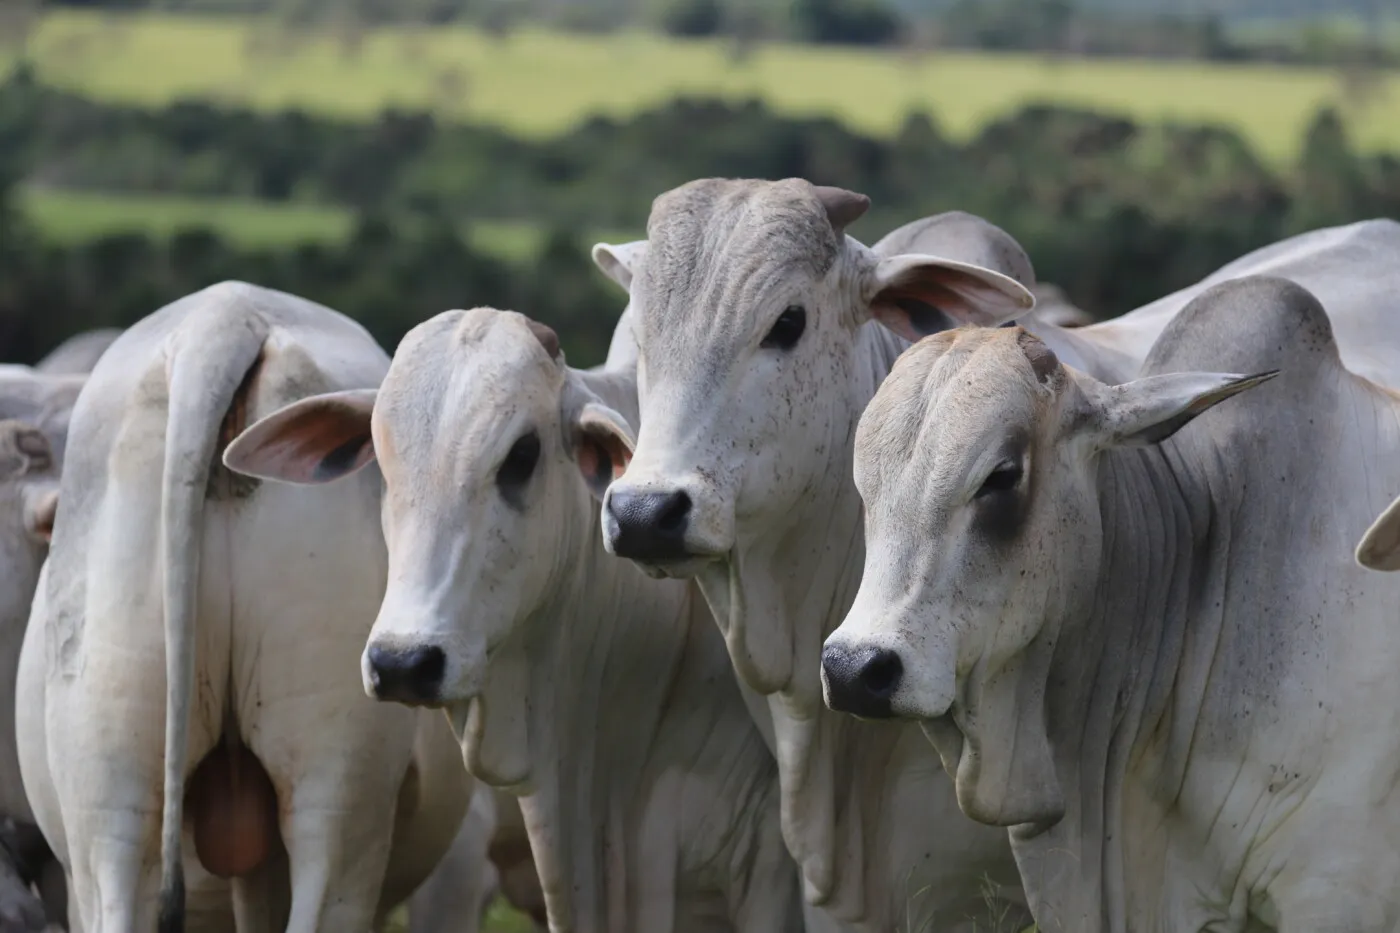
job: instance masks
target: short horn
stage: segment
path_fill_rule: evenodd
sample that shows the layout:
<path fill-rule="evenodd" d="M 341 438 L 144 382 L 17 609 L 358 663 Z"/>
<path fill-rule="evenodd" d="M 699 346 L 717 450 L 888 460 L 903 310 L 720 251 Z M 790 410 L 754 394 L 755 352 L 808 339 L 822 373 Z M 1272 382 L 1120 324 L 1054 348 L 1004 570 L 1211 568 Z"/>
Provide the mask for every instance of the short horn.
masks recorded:
<path fill-rule="evenodd" d="M 814 186 L 815 192 L 824 209 L 833 228 L 839 233 L 865 213 L 871 204 L 868 196 L 837 187 L 825 186 Z"/>

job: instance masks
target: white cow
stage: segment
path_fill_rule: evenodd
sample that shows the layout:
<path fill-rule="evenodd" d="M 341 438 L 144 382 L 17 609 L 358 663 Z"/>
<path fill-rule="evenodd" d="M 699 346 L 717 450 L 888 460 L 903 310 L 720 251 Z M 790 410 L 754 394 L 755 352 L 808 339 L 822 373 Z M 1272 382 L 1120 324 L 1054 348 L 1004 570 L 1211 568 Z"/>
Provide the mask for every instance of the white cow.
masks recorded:
<path fill-rule="evenodd" d="M 241 929 L 363 930 L 420 883 L 452 842 L 470 794 L 452 737 L 439 716 L 364 702 L 354 671 L 384 586 L 384 547 L 378 531 L 379 482 L 372 473 L 334 487 L 309 490 L 256 483 L 226 471 L 217 461 L 221 446 L 256 417 L 313 392 L 377 385 L 389 360 L 362 328 L 328 309 L 283 293 L 227 282 L 174 302 L 127 330 L 99 361 L 73 412 L 70 430 L 77 453 L 64 464 L 59 512 L 20 660 L 18 736 L 21 772 L 40 827 L 68 871 L 82 928 L 90 933 L 153 928 L 183 930 L 185 820 L 199 865 L 233 881 L 233 907 Z"/>
<path fill-rule="evenodd" d="M 407 334 L 379 391 L 342 392 L 306 399 L 251 426 L 227 451 L 226 463 L 243 473 L 298 482 L 322 482 L 352 473 L 377 455 L 385 483 L 384 525 L 389 545 L 389 587 L 363 658 L 365 690 L 380 699 L 446 708 L 473 774 L 525 794 L 521 800 L 554 931 L 782 931 L 802 928 L 796 869 L 783 847 L 778 818 L 776 768 L 745 707 L 705 603 L 686 582 L 653 580 L 603 551 L 596 500 L 625 462 L 630 443 L 623 416 L 635 414 L 635 381 L 626 372 L 570 370 L 553 331 L 516 313 L 480 309 L 445 312 Z"/>
<path fill-rule="evenodd" d="M 14 731 L 16 701 L 15 682 L 25 627 L 52 525 L 58 494 L 58 479 L 72 407 L 85 380 L 84 370 L 75 364 L 58 374 L 18 365 L 0 365 L 0 419 L 0 470 L 0 577 L 5 581 L 0 596 L 0 729 L 0 932 L 13 933 L 43 930 L 47 919 L 62 925 L 65 918 L 66 900 L 61 870 L 36 825 L 21 783 Z M 43 903 L 31 892 L 31 885 L 42 889 Z"/>
<path fill-rule="evenodd" d="M 62 375 L 89 374 L 100 358 L 122 332 L 119 328 L 102 328 L 82 332 L 71 337 L 60 344 L 36 364 L 34 368 L 39 373 Z"/>
<path fill-rule="evenodd" d="M 1400 398 L 1343 367 L 1327 315 L 1312 294 L 1286 279 L 1250 276 L 1202 291 L 1163 331 L 1137 380 L 1112 387 L 1062 364 L 1040 340 L 1019 329 L 959 330 L 924 340 L 902 356 L 860 422 L 854 475 L 866 507 L 867 565 L 855 604 L 825 647 L 824 676 L 833 706 L 918 721 L 954 777 L 964 812 L 1009 831 L 1040 929 L 1049 933 L 1241 931 L 1392 933 L 1400 922 L 1400 740 L 1394 724 L 1400 649 L 1394 625 L 1400 578 L 1365 572 L 1350 558 L 1356 529 L 1400 483 Z M 1270 379 L 1277 378 L 1182 427 L 1219 402 Z"/>
<path fill-rule="evenodd" d="M 1016 241 L 981 219 L 957 212 L 924 219 L 892 232 L 871 251 L 841 232 L 869 203 L 861 195 L 791 180 L 776 182 L 706 180 L 665 193 L 654 203 L 647 242 L 594 249 L 599 266 L 630 288 L 643 417 L 635 458 L 605 504 L 609 548 L 667 574 L 696 576 L 724 630 L 740 679 L 768 698 L 778 742 L 787 842 L 804 868 L 808 897 L 842 919 L 884 933 L 912 907 L 912 921 L 988 923 L 979 888 L 986 875 L 1002 883 L 1000 907 L 1017 917 L 1017 877 L 1005 839 L 970 828 L 958 815 L 953 790 L 912 728 L 845 721 L 824 709 L 819 673 L 821 642 L 843 617 L 855 594 L 863 561 L 860 501 L 849 477 L 856 420 L 907 340 L 963 322 L 994 323 L 1008 313 L 1024 314 L 1035 276 Z M 1348 299 L 1360 274 L 1394 275 L 1365 254 L 1351 262 L 1356 242 L 1400 244 L 1400 224 L 1374 222 L 1333 233 L 1295 238 L 1294 263 L 1360 319 L 1375 307 Z M 1066 358 L 1099 377 L 1117 382 L 1132 376 L 1143 358 L 1103 337 L 1105 324 L 1064 330 L 1029 316 L 1028 325 Z M 1170 316 L 1138 314 L 1112 332 L 1160 331 Z"/>

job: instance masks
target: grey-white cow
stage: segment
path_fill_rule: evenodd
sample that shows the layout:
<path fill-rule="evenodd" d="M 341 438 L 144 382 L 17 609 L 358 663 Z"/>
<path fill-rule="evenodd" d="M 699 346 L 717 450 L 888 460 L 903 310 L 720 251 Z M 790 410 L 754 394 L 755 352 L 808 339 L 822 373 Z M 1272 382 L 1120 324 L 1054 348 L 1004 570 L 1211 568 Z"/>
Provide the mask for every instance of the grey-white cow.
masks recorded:
<path fill-rule="evenodd" d="M 0 752 L 0 888 L 0 932 L 15 933 L 43 930 L 48 920 L 63 925 L 66 917 L 66 895 L 61 869 L 35 823 L 21 780 L 15 740 L 16 678 L 24 632 L 52 526 L 58 498 L 58 482 L 71 411 L 95 356 L 89 335 L 79 335 L 87 350 L 82 354 L 73 353 L 73 341 L 64 343 L 34 369 L 16 365 L 0 366 L 0 419 L 0 471 L 0 576 L 5 581 L 0 602 Z M 33 884 L 42 889 L 43 903 L 30 892 Z"/>
<path fill-rule="evenodd" d="M 968 822 L 958 811 L 951 785 L 917 728 L 859 723 L 825 709 L 818 675 L 821 643 L 854 597 L 862 555 L 859 502 L 848 478 L 855 419 L 905 343 L 880 325 L 863 326 L 872 314 L 935 313 L 933 301 L 976 316 L 1030 308 L 1031 294 L 1013 278 L 978 263 L 910 254 L 876 255 L 840 232 L 867 203 L 857 195 L 793 180 L 778 183 L 711 180 L 689 184 L 655 200 L 645 248 L 633 245 L 630 257 L 599 246 L 599 265 L 630 288 L 634 338 L 638 346 L 641 423 L 635 459 L 609 492 L 603 514 L 609 549 L 666 575 L 695 575 L 724 633 L 739 679 L 767 699 L 754 713 L 773 740 L 781 776 L 785 840 L 803 870 L 807 899 L 836 920 L 880 933 L 899 928 L 986 929 L 998 913 L 1006 926 L 1029 923 L 1006 836 Z M 984 238 L 971 245 L 997 260 L 1006 244 Z"/>
<path fill-rule="evenodd" d="M 381 699 L 446 708 L 473 774 L 519 792 L 554 931 L 790 931 L 802 929 L 796 868 L 784 848 L 778 822 L 776 768 L 749 717 L 704 601 L 686 582 L 653 580 L 603 551 L 596 504 L 630 447 L 623 416 L 635 413 L 635 381 L 624 371 L 583 372 L 566 366 L 554 332 L 516 313 L 480 309 L 445 312 L 407 334 L 379 391 L 340 393 L 306 399 L 250 427 L 225 455 L 229 465 L 249 474 L 304 483 L 344 477 L 377 456 L 385 482 L 384 524 L 389 547 L 389 587 L 364 655 L 365 689 Z"/>
<path fill-rule="evenodd" d="M 914 222 L 889 234 L 871 251 L 840 232 L 867 203 L 860 195 L 804 183 L 707 180 L 666 193 L 654 203 L 647 244 L 594 248 L 600 266 L 631 289 L 643 417 L 636 459 L 610 495 L 609 547 L 668 574 L 696 574 L 724 629 L 740 678 L 769 697 L 780 749 L 787 840 L 806 870 L 809 897 L 844 918 L 886 931 L 912 902 L 922 913 L 958 918 L 981 912 L 978 879 L 999 872 L 1013 904 L 1015 876 L 1004 841 L 972 833 L 956 818 L 952 788 L 929 766 L 908 731 L 841 722 L 822 709 L 818 662 L 822 639 L 839 623 L 855 594 L 863 558 L 859 499 L 849 479 L 855 423 L 906 340 L 962 322 L 993 323 L 1011 312 L 1023 317 L 1035 275 L 1016 241 L 979 218 L 958 211 Z M 1372 222 L 1297 238 L 1231 264 L 1236 275 L 1253 261 L 1305 275 L 1340 308 L 1351 352 L 1366 352 L 1366 324 L 1389 308 L 1365 299 L 1364 275 L 1391 275 L 1375 262 L 1377 245 L 1400 244 L 1400 224 Z M 1118 323 L 1063 330 L 1029 315 L 1026 324 L 1066 358 L 1100 378 L 1120 382 L 1136 373 L 1143 352 L 1110 337 L 1159 332 L 1171 319 L 1159 303 Z"/>
<path fill-rule="evenodd" d="M 66 459 L 60 482 L 62 499 L 21 656 L 17 731 L 22 775 L 40 827 L 67 869 L 83 930 L 92 933 L 154 928 L 159 908 L 161 933 L 183 929 L 185 816 L 199 864 L 233 880 L 233 911 L 242 929 L 284 928 L 290 933 L 365 929 L 421 882 L 452 841 L 470 796 L 450 732 L 439 716 L 365 703 L 354 672 L 385 583 L 377 477 L 312 491 L 255 483 L 221 468 L 219 449 L 250 420 L 313 392 L 378 384 L 389 359 L 362 328 L 333 311 L 287 294 L 226 282 L 177 301 L 128 329 L 99 361 L 74 409 L 69 432 L 77 454 Z"/>
<path fill-rule="evenodd" d="M 1393 627 L 1400 578 L 1366 573 L 1350 559 L 1354 530 L 1400 482 L 1400 399 L 1342 366 L 1327 314 L 1311 293 L 1284 279 L 1248 276 L 1203 291 L 1165 328 L 1137 380 L 1111 387 L 1062 364 L 1040 340 L 1020 329 L 959 330 L 925 339 L 903 355 L 860 421 L 854 476 L 866 507 L 867 566 L 855 604 L 826 645 L 823 673 L 833 705 L 919 722 L 953 775 L 964 812 L 1009 831 L 1040 929 L 1052 933 L 1198 933 L 1273 929 L 1286 933 L 1391 933 L 1400 923 L 1400 738 L 1394 727 L 1400 646 Z M 1219 402 L 1271 379 L 1277 379 L 1202 416 Z"/>

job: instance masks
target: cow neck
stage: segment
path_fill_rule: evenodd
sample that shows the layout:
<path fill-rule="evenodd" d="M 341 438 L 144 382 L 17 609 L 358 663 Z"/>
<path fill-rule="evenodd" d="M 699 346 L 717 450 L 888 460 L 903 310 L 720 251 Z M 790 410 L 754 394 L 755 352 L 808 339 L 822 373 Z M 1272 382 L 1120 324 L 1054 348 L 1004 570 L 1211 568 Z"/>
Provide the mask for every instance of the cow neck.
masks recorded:
<path fill-rule="evenodd" d="M 1184 626 L 1168 622 L 1192 613 L 1193 639 L 1218 639 L 1224 621 L 1219 611 L 1201 611 L 1202 572 L 1219 508 L 1207 499 L 1188 498 L 1184 490 L 1208 488 L 1185 464 L 1173 440 L 1159 447 L 1114 449 L 1100 453 L 1096 471 L 1101 523 L 1099 551 L 1069 575 L 1084 582 L 1054 596 L 1041 633 L 1026 653 L 1046 652 L 1050 662 L 1038 675 L 1046 702 L 1042 711 L 1017 709 L 1018 724 L 987 722 L 985 733 L 1015 737 L 1019 725 L 1046 729 L 1054 774 L 1021 776 L 1029 783 L 1058 785 L 1065 816 L 1049 828 L 1028 823 L 1012 828 L 1011 839 L 1033 912 L 1051 923 L 1045 928 L 1091 933 L 1127 930 L 1125 860 L 1132 845 L 1124 819 L 1126 779 L 1129 767 L 1142 772 L 1142 742 L 1149 739 L 1164 752 L 1151 768 L 1154 793 L 1173 800 L 1181 789 L 1189 759 L 1191 730 L 1200 709 L 1202 684 L 1192 682 L 1182 669 Z M 1025 683 L 1022 697 L 1042 693 Z M 1145 879 L 1159 888 L 1164 879 Z"/>
<path fill-rule="evenodd" d="M 604 553 L 598 506 L 579 482 L 572 508 L 577 529 L 557 551 L 570 556 L 548 603 L 529 619 L 526 630 L 532 792 L 520 801 L 554 928 L 588 933 L 614 929 L 667 929 L 629 915 L 634 892 L 673 884 L 671 865 L 643 865 L 628 845 L 645 776 L 646 757 L 664 723 L 670 694 L 686 647 L 689 606 L 683 585 L 650 581 L 632 565 Z M 671 898 L 657 897 L 651 903 L 669 906 Z M 655 881 L 637 875 L 664 871 Z"/>
<path fill-rule="evenodd" d="M 845 408 L 830 423 L 835 436 L 830 461 L 822 466 L 823 484 L 803 497 L 803 506 L 778 536 L 754 541 L 724 565 L 703 573 L 699 581 L 726 634 L 741 626 L 769 626 L 778 618 L 793 635 L 792 680 L 767 698 L 780 773 L 783 831 L 787 846 L 802 867 L 805 897 L 839 919 L 872 930 L 895 929 L 901 912 L 918 896 L 919 880 L 911 877 L 903 854 L 891 850 L 890 840 L 900 834 L 894 824 L 916 821 L 934 808 L 921 805 L 911 814 L 890 805 L 894 782 L 915 783 L 901 763 L 910 756 L 934 756 L 916 725 L 864 723 L 830 710 L 823 703 L 820 680 L 820 653 L 825 637 L 839 625 L 854 600 L 863 570 L 864 550 L 861 503 L 852 478 L 854 435 L 860 414 L 907 343 L 872 321 L 858 329 Z M 920 853 L 928 841 L 919 839 Z"/>

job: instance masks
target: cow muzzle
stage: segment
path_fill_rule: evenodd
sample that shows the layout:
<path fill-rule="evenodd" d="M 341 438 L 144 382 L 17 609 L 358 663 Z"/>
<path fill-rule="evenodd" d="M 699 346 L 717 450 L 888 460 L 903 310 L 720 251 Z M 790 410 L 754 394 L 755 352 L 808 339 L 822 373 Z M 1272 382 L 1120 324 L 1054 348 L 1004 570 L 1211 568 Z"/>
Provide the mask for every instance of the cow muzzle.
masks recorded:
<path fill-rule="evenodd" d="M 621 481 L 614 483 L 605 497 L 602 516 L 605 546 L 610 553 L 635 562 L 664 576 L 690 576 L 706 563 L 726 556 L 732 547 L 732 521 L 724 520 L 725 511 L 704 488 L 692 485 L 635 484 Z"/>
<path fill-rule="evenodd" d="M 396 702 L 411 706 L 440 706 L 446 659 L 443 649 L 434 645 L 394 646 L 371 644 L 366 650 L 363 663 L 366 686 L 373 697 L 379 701 Z"/>
<path fill-rule="evenodd" d="M 823 649 L 821 667 L 823 688 L 827 705 L 835 711 L 848 713 L 864 719 L 887 719 L 893 716 L 892 699 L 899 688 L 905 670 L 899 653 L 883 647 L 851 647 L 838 643 L 828 643 Z"/>

